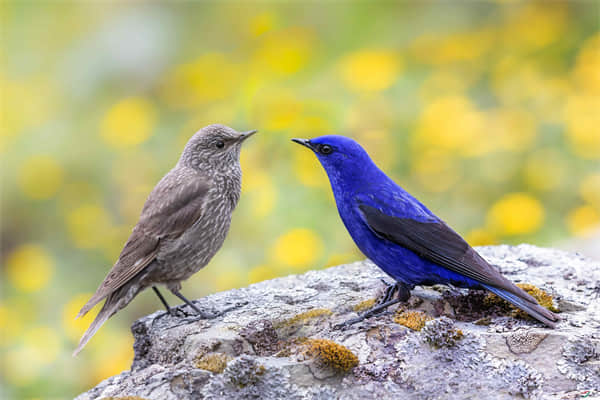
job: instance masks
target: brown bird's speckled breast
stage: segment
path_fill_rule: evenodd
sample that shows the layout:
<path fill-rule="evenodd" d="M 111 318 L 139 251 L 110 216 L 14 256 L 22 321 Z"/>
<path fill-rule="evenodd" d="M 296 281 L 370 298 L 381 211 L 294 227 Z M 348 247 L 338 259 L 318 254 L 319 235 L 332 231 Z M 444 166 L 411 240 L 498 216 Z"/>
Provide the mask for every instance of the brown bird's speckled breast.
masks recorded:
<path fill-rule="evenodd" d="M 234 173 L 214 175 L 204 203 L 202 213 L 196 222 L 180 236 L 175 239 L 161 239 L 158 252 L 155 260 L 147 269 L 143 282 L 144 286 L 149 286 L 155 283 L 162 283 L 170 287 L 180 287 L 179 282 L 185 280 L 208 264 L 208 263 L 221 247 L 227 235 L 230 226 L 232 213 L 239 200 L 241 188 L 241 172 L 239 168 Z"/>

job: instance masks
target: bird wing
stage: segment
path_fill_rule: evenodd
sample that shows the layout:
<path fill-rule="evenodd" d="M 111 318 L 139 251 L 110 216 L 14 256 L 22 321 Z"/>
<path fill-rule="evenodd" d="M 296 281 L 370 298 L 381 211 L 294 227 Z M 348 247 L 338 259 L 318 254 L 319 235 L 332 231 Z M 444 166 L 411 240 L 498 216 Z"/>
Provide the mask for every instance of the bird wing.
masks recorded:
<path fill-rule="evenodd" d="M 78 315 L 84 314 L 106 296 L 126 283 L 153 261 L 158 253 L 160 241 L 166 238 L 171 240 L 180 236 L 198 220 L 205 211 L 207 194 L 210 187 L 209 182 L 194 171 L 184 173 L 180 170 L 177 174 L 172 171 L 161 180 L 150 194 L 143 208 L 140 219 L 126 243 L 117 261 L 95 293 L 82 309 Z"/>
<path fill-rule="evenodd" d="M 402 246 L 414 252 L 420 256 L 444 267 L 451 271 L 458 273 L 486 285 L 503 289 L 534 302 L 534 299 L 503 276 L 487 262 L 457 233 L 442 221 L 433 219 L 429 222 L 421 222 L 413 219 L 390 216 L 376 208 L 365 204 L 360 204 L 359 209 L 365 222 L 376 235 Z"/>

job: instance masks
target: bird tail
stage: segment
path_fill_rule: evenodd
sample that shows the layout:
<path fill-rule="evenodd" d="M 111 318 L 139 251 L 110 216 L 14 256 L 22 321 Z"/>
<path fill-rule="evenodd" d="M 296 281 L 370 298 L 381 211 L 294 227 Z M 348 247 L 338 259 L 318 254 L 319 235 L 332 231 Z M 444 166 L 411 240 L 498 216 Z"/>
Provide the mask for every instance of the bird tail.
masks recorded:
<path fill-rule="evenodd" d="M 521 297 L 515 294 L 502 289 L 487 285 L 483 285 L 488 290 L 502 298 L 527 313 L 534 318 L 552 328 L 554 328 L 559 319 L 557 315 L 540 305 L 531 296 L 527 296 L 531 299 L 526 298 L 525 296 Z"/>
<path fill-rule="evenodd" d="M 74 358 L 78 354 L 103 324 L 120 309 L 126 305 L 122 302 L 122 297 L 118 295 L 119 291 L 109 294 L 102 308 L 94 320 L 83 335 L 77 347 L 73 353 Z M 99 301 L 97 301 L 84 312 L 85 306 L 79 314 L 78 317 L 86 313 L 91 307 Z"/>
<path fill-rule="evenodd" d="M 98 303 L 108 295 L 105 293 L 102 293 L 99 289 L 81 309 L 75 318 L 76 319 L 82 317 Z"/>

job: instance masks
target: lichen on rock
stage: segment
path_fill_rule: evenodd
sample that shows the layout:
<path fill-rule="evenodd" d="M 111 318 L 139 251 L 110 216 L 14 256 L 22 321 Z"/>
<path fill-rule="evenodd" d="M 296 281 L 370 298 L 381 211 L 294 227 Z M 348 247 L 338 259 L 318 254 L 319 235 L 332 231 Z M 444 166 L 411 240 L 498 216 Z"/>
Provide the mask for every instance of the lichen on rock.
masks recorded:
<path fill-rule="evenodd" d="M 448 348 L 455 346 L 457 342 L 463 337 L 463 332 L 459 329 L 456 328 L 454 322 L 450 319 L 446 317 L 441 317 L 426 322 L 421 332 L 424 340 L 434 347 L 439 348 L 443 347 Z"/>
<path fill-rule="evenodd" d="M 425 313 L 421 311 L 417 311 L 411 310 L 411 311 L 399 309 L 396 313 L 394 318 L 394 322 L 407 327 L 413 330 L 418 331 L 422 330 L 425 326 L 425 324 L 429 321 L 433 319 Z"/>
<path fill-rule="evenodd" d="M 358 365 L 358 359 L 354 353 L 344 346 L 327 339 L 308 339 L 304 344 L 307 348 L 308 354 L 314 357 L 324 365 L 340 372 L 346 372 Z"/>

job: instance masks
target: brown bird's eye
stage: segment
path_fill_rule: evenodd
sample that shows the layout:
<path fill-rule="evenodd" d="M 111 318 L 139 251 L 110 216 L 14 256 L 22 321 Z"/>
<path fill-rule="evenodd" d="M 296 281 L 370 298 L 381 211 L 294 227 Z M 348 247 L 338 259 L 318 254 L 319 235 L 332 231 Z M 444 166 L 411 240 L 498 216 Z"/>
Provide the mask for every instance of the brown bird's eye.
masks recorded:
<path fill-rule="evenodd" d="M 224 146 L 225 145 L 223 141 L 218 141 L 217 143 L 216 141 L 216 146 L 217 148 L 222 149 Z"/>
<path fill-rule="evenodd" d="M 322 145 L 319 150 L 321 153 L 327 155 L 333 152 L 333 148 L 331 146 L 327 145 Z"/>

